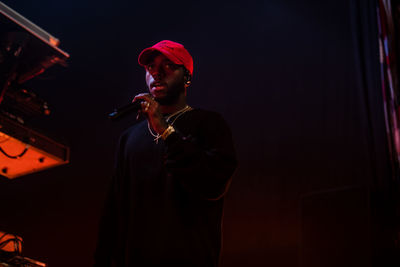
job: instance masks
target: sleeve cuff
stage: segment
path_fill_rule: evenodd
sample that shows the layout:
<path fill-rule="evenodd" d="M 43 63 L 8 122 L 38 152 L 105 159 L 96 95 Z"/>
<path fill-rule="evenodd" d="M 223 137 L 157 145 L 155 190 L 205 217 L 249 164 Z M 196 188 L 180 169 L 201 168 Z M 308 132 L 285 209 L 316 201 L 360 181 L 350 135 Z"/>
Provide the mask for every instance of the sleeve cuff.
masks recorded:
<path fill-rule="evenodd" d="M 171 145 L 177 142 L 178 142 L 179 139 L 181 139 L 181 135 L 176 131 L 175 131 L 171 133 L 164 141 L 166 145 Z"/>

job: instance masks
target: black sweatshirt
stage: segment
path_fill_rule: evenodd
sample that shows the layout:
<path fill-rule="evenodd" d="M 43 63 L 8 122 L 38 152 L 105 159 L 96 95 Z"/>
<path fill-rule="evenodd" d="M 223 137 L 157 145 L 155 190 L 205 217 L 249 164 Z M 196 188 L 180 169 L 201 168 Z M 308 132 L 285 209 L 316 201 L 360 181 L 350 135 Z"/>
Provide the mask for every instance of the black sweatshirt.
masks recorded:
<path fill-rule="evenodd" d="M 223 208 L 223 197 L 229 185 L 231 177 L 236 166 L 236 160 L 230 129 L 218 113 L 195 109 L 182 114 L 173 124 L 176 131 L 164 141 L 160 138 L 157 144 L 148 129 L 147 121 L 143 121 L 131 127 L 121 135 L 117 156 L 115 173 L 101 222 L 98 244 L 95 257 L 95 266 L 133 266 L 214 267 L 218 266 L 221 243 L 221 228 Z"/>

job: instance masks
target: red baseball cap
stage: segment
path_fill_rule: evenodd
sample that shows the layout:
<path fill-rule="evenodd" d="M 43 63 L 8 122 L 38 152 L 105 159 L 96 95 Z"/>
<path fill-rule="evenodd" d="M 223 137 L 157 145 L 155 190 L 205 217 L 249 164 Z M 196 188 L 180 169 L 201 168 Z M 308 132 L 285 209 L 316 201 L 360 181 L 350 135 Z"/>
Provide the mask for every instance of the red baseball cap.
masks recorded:
<path fill-rule="evenodd" d="M 140 54 L 138 58 L 139 65 L 144 66 L 148 63 L 149 57 L 153 51 L 158 51 L 161 53 L 174 63 L 178 65 L 182 65 L 189 71 L 192 76 L 193 72 L 193 59 L 189 52 L 186 50 L 182 44 L 168 40 L 164 40 L 159 42 L 154 45 L 143 50 Z"/>

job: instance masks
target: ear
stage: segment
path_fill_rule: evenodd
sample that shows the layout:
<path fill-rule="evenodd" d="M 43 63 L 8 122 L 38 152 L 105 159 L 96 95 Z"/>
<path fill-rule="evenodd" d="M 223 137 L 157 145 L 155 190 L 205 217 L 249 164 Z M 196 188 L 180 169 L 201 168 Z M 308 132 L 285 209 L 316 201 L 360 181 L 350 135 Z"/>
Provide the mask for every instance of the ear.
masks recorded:
<path fill-rule="evenodd" d="M 190 86 L 192 77 L 191 76 L 190 72 L 186 70 L 185 69 L 184 79 L 185 83 L 185 87 L 186 87 Z"/>

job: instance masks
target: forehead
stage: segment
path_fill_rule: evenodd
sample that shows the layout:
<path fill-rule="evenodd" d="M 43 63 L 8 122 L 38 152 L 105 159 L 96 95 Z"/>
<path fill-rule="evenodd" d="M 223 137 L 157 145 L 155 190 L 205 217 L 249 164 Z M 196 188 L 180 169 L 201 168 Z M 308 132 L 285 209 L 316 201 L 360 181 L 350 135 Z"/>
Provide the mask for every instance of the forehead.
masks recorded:
<path fill-rule="evenodd" d="M 146 64 L 147 65 L 157 62 L 171 62 L 171 63 L 173 62 L 164 55 L 158 51 L 154 51 L 150 54 L 149 55 Z"/>

